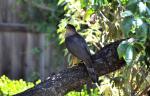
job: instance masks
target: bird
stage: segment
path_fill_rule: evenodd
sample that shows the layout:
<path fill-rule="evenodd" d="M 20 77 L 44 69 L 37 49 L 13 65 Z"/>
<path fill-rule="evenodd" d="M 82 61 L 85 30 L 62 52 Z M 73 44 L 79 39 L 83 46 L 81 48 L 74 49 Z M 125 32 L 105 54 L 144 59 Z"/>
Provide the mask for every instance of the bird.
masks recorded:
<path fill-rule="evenodd" d="M 93 67 L 93 63 L 92 56 L 89 50 L 86 42 L 84 38 L 79 34 L 77 32 L 74 26 L 70 24 L 67 24 L 65 28 L 66 28 L 65 39 L 65 43 L 66 47 L 70 53 L 74 56 L 78 58 L 78 59 L 83 61 L 86 67 L 88 74 L 92 81 L 92 82 L 97 83 L 98 83 L 98 77 Z"/>

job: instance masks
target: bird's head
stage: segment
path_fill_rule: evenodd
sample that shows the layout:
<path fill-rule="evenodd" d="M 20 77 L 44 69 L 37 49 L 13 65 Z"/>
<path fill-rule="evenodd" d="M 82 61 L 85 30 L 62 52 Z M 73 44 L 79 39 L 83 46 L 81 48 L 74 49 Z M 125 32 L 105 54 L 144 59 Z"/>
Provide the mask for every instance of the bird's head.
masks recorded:
<path fill-rule="evenodd" d="M 67 37 L 71 36 L 75 34 L 77 34 L 76 30 L 74 26 L 70 24 L 67 24 L 65 28 L 66 28 L 65 38 L 66 37 Z"/>

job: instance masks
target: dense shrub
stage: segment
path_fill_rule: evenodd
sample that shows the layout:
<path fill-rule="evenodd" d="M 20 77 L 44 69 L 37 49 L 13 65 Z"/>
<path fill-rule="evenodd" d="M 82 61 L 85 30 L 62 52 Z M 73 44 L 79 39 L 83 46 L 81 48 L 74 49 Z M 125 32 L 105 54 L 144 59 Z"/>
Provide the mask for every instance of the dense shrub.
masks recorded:
<path fill-rule="evenodd" d="M 4 75 L 2 77 L 1 75 L 0 82 L 0 96 L 11 96 L 15 94 L 19 93 L 28 89 L 34 86 L 34 84 L 30 82 L 23 81 L 22 79 L 18 80 L 11 80 L 7 77 Z"/>

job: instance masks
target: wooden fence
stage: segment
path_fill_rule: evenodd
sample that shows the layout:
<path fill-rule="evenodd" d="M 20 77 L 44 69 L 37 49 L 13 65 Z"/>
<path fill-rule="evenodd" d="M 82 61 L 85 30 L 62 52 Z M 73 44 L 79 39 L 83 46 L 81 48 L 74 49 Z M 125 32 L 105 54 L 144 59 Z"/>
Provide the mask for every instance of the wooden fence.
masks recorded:
<path fill-rule="evenodd" d="M 19 14 L 21 9 L 21 6 L 17 4 L 17 0 L 0 0 L 0 22 L 3 23 L 1 22 L 6 23 L 16 23 L 20 22 Z"/>
<path fill-rule="evenodd" d="M 13 24 L 12 26 L 8 25 L 0 24 L 0 75 L 4 74 L 12 78 L 12 79 L 23 78 L 23 77 L 27 79 L 28 77 L 32 77 L 33 73 L 36 73 L 40 75 L 41 79 L 43 79 L 48 76 L 49 73 L 50 75 L 50 72 L 55 72 L 63 68 L 64 68 L 65 64 L 63 58 L 64 57 L 59 55 L 62 55 L 54 48 L 60 46 L 56 46 L 55 42 L 47 40 L 46 35 L 45 33 L 31 32 L 26 31 L 25 33 L 25 28 L 22 26 L 18 27 L 20 26 L 15 27 Z"/>
<path fill-rule="evenodd" d="M 23 21 L 19 19 L 19 15 L 23 13 L 21 13 L 21 9 L 22 5 L 18 5 L 16 0 L 0 0 L 0 76 L 4 74 L 8 76 L 13 79 L 24 78 L 26 79 L 31 78 L 33 74 L 35 75 L 34 77 L 36 77 L 36 74 L 40 76 L 41 80 L 48 76 L 49 72 L 55 72 L 64 68 L 65 64 L 66 64 L 64 59 L 62 55 L 56 49 L 56 47 L 58 47 L 53 40 L 49 41 L 47 40 L 46 35 L 45 33 L 41 33 L 30 31 L 25 25 L 21 23 Z"/>
<path fill-rule="evenodd" d="M 17 0 L 0 0 L 0 76 L 4 74 L 13 79 L 23 78 L 28 79 L 28 78 L 32 78 L 32 75 L 37 74 L 39 75 L 41 79 L 43 79 L 48 76 L 51 72 L 55 72 L 62 69 L 66 64 L 64 59 L 61 53 L 57 50 L 56 49 L 56 43 L 52 41 L 48 41 L 45 33 L 32 32 L 28 30 L 25 26 L 26 25 L 21 24 L 21 21 L 19 17 L 19 14 L 21 14 L 22 5 L 18 5 Z M 59 50 L 62 51 L 64 50 Z"/>

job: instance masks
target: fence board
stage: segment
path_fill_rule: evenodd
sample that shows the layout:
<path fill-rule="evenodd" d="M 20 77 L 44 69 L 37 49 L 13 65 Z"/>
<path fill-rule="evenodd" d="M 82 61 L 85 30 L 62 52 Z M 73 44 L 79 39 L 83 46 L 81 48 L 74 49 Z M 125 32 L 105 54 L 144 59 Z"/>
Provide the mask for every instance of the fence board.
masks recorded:
<path fill-rule="evenodd" d="M 21 24 L 21 19 L 19 18 L 19 14 L 21 14 L 22 7 L 21 5 L 17 5 L 17 0 L 0 0 L 0 77 L 3 73 L 4 74 L 13 79 L 22 78 L 29 80 L 30 79 L 27 78 L 32 77 L 33 72 L 39 75 L 42 80 L 49 75 L 49 73 L 58 71 L 65 67 L 64 59 L 63 58 L 62 54 L 58 53 L 57 54 L 56 44 L 52 41 L 50 42 L 46 40 L 46 34 L 42 33 L 34 32 L 34 30 L 29 30 L 26 25 L 27 24 Z M 37 51 L 33 49 L 40 49 L 40 53 L 34 51 Z"/>
<path fill-rule="evenodd" d="M 55 72 L 60 69 L 64 68 L 63 65 L 64 64 L 62 60 L 58 60 L 60 59 L 57 57 L 56 58 L 57 51 L 54 46 L 56 45 L 52 43 L 52 41 L 50 42 L 46 40 L 46 34 L 42 33 L 26 32 L 13 32 L 9 31 L 3 32 L 0 31 L 0 75 L 4 74 L 12 78 L 13 79 L 23 78 L 24 77 L 29 80 L 29 79 L 27 78 L 32 77 L 33 73 L 35 73 L 39 74 L 39 75 L 42 80 L 46 78 L 49 74 L 51 72 Z M 60 65 L 55 64 L 59 61 L 62 63 L 60 68 L 56 66 L 59 66 Z M 37 52 L 37 49 L 39 49 L 39 52 Z"/>
<path fill-rule="evenodd" d="M 40 66 L 39 72 L 40 70 L 40 77 L 46 77 L 44 76 L 45 74 L 45 69 L 44 71 L 45 67 L 44 69 L 45 65 L 45 55 L 46 55 L 45 51 L 46 53 L 45 48 L 45 37 L 43 33 L 42 35 L 40 35 L 39 39 L 40 37 L 40 46 L 39 44 L 41 51 L 40 58 L 40 62 L 39 60 L 40 64 L 39 68 Z M 43 80 L 44 80 L 44 78 L 40 78 Z"/>
<path fill-rule="evenodd" d="M 25 76 L 26 78 L 30 76 L 31 74 L 30 73 L 36 72 L 36 66 L 38 66 L 36 63 L 35 58 L 33 52 L 33 48 L 38 47 L 36 46 L 35 46 L 34 42 L 35 36 L 33 34 L 29 34 L 28 32 L 27 36 L 27 40 L 26 51 L 26 58 L 25 56 L 26 60 L 25 71 Z"/>
<path fill-rule="evenodd" d="M 0 49 L 0 75 L 2 75 L 2 47 Z M 0 46 L 3 46 L 2 43 L 2 39 L 3 39 L 1 34 L 0 36 Z"/>
<path fill-rule="evenodd" d="M 18 22 L 16 23 L 20 22 L 20 20 L 18 14 L 20 9 L 16 2 L 18 1 L 15 0 L 0 0 L 0 22 L 7 23 L 14 23 Z"/>

